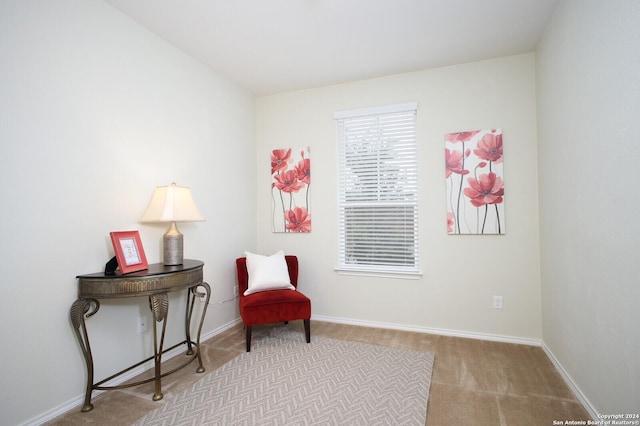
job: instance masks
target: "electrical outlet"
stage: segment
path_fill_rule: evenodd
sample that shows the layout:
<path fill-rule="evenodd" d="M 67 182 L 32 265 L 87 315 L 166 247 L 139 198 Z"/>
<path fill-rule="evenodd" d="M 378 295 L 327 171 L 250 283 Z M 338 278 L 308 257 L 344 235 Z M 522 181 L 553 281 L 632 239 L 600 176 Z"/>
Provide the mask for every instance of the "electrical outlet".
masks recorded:
<path fill-rule="evenodd" d="M 503 307 L 503 300 L 502 296 L 493 296 L 493 307 L 496 309 L 502 309 Z"/>
<path fill-rule="evenodd" d="M 142 333 L 146 331 L 147 329 L 147 318 L 145 317 L 140 317 L 138 318 L 137 329 L 138 333 Z"/>

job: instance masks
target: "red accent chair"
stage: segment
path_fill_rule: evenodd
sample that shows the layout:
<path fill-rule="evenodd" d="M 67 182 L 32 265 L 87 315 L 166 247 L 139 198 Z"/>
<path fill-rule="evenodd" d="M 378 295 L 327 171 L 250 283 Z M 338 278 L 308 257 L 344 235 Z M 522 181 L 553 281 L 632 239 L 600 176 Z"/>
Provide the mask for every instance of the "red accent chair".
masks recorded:
<path fill-rule="evenodd" d="M 239 291 L 239 309 L 246 331 L 246 351 L 250 353 L 252 325 L 267 324 L 302 319 L 304 323 L 306 342 L 310 344 L 310 329 L 311 303 L 310 299 L 297 290 L 298 282 L 298 261 L 296 256 L 288 255 L 285 258 L 291 283 L 296 290 L 270 290 L 262 291 L 245 296 L 244 292 L 248 289 L 248 273 L 246 265 L 246 257 L 236 258 L 237 275 Z"/>

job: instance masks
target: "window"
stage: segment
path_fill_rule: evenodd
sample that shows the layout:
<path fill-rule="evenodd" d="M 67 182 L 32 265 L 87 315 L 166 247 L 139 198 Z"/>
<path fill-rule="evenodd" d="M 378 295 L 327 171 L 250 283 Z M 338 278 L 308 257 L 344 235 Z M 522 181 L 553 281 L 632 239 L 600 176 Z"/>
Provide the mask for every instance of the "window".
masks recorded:
<path fill-rule="evenodd" d="M 419 274 L 418 235 L 418 192 L 416 118 L 417 103 L 381 107 L 339 112 L 334 113 L 338 128 L 338 197 L 339 263 L 337 270 L 341 272 L 366 273 L 386 275 L 410 276 Z"/>

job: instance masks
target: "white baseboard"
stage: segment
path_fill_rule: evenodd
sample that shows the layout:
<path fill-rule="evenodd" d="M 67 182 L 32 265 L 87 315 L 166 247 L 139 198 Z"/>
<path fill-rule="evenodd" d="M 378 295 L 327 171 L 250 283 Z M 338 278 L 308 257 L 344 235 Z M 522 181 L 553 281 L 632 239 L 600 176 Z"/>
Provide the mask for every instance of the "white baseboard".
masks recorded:
<path fill-rule="evenodd" d="M 85 395 L 83 393 L 44 413 L 21 424 L 20 426 L 35 426 L 40 425 L 57 417 L 73 409 L 78 409 L 84 402 Z M 144 372 L 154 367 L 151 360 L 127 372 L 110 382 L 110 385 L 116 386 L 127 381 Z M 200 336 L 201 343 L 233 327 L 242 321 L 239 318 Z M 162 356 L 163 360 L 168 360 L 176 356 L 184 353 L 184 348 L 181 346 L 167 352 Z M 95 390 L 92 394 L 92 399 L 107 390 Z"/>
<path fill-rule="evenodd" d="M 547 356 L 553 364 L 571 390 L 588 412 L 591 417 L 591 420 L 598 420 L 597 414 L 598 414 L 596 410 L 588 399 L 583 393 L 550 349 L 549 349 L 543 341 L 542 348 Z"/>
<path fill-rule="evenodd" d="M 455 330 L 424 327 L 411 326 L 371 321 L 366 321 L 333 317 L 319 316 L 312 316 L 313 320 L 377 328 L 394 329 L 398 330 L 457 337 L 468 338 L 501 342 L 521 344 L 533 346 L 541 346 L 541 341 L 537 339 L 532 339 L 510 336 L 499 335 L 483 333 L 467 332 Z"/>
<path fill-rule="evenodd" d="M 201 336 L 201 342 L 204 342 L 213 337 L 229 329 L 242 322 L 242 320 L 239 316 L 238 318 L 228 323 L 209 332 L 202 335 Z"/>

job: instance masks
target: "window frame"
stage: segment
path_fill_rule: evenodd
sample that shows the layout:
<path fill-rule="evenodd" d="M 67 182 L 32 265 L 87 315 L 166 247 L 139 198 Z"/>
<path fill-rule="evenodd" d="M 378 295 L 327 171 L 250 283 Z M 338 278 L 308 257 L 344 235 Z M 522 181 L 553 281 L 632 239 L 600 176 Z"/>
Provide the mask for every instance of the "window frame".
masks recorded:
<path fill-rule="evenodd" d="M 338 263 L 335 269 L 339 274 L 351 275 L 376 276 L 411 279 L 421 278 L 419 243 L 419 195 L 417 125 L 417 102 L 406 103 L 335 112 L 332 117 L 336 120 L 338 133 L 337 137 L 338 153 L 337 175 L 338 179 Z M 373 119 L 376 124 L 371 126 L 371 130 L 389 130 L 379 123 L 386 119 L 411 115 L 407 122 L 412 121 L 410 129 L 411 135 L 402 137 L 402 151 L 409 144 L 409 156 L 400 155 L 395 138 L 391 143 L 392 148 L 380 149 L 389 138 L 371 138 L 379 150 L 375 152 L 386 154 L 394 152 L 393 162 L 404 158 L 402 165 L 410 165 L 409 172 L 401 171 L 394 175 L 396 185 L 401 179 L 406 183 L 400 186 L 402 194 L 406 194 L 411 199 L 399 200 L 368 200 L 361 202 L 348 201 L 347 178 L 349 172 L 346 159 L 353 160 L 347 153 L 347 140 L 350 136 L 345 128 L 359 120 Z M 383 207 L 378 212 L 384 218 L 385 207 L 401 209 L 408 213 L 412 227 L 410 232 L 402 234 L 412 248 L 412 260 L 409 265 L 387 264 L 349 263 L 347 259 L 347 233 L 345 209 L 361 206 L 373 206 L 371 211 L 375 211 L 376 207 Z M 380 189 L 382 176 L 378 172 L 376 186 Z M 383 159 L 377 162 L 374 169 L 386 164 Z M 361 235 L 379 237 L 375 232 Z M 387 254 L 384 261 L 389 261 L 394 257 Z M 393 222 L 393 226 L 397 226 L 400 222 Z M 411 160 L 406 163 L 406 157 Z M 408 234 L 412 237 L 407 239 Z"/>

